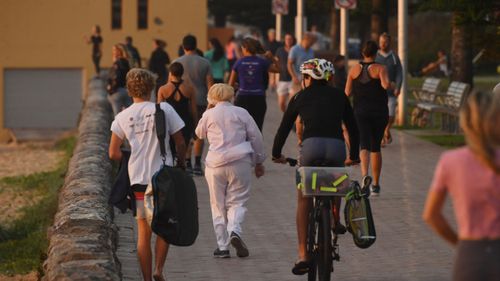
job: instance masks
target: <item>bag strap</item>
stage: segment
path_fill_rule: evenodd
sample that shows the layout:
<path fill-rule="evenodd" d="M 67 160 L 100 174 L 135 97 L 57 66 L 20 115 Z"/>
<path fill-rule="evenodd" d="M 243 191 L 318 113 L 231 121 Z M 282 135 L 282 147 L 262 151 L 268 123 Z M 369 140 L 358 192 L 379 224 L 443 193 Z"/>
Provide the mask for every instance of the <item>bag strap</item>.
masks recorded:
<path fill-rule="evenodd" d="M 158 140 L 160 147 L 160 151 L 162 158 L 163 163 L 165 166 L 166 162 L 166 149 L 165 145 L 166 131 L 166 122 L 164 113 L 160 106 L 160 104 L 156 104 L 155 118 L 155 122 L 156 132 Z"/>

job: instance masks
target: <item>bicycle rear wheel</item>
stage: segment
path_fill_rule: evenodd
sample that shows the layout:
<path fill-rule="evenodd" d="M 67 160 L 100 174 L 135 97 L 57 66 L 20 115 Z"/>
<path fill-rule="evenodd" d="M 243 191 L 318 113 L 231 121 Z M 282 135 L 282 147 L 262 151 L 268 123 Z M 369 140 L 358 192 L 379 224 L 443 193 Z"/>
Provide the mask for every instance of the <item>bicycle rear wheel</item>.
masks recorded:
<path fill-rule="evenodd" d="M 330 281 L 332 269 L 333 256 L 332 241 L 331 218 L 331 210 L 330 206 L 329 201 L 325 200 L 321 209 L 321 214 L 319 222 L 318 231 L 318 250 L 317 261 L 318 273 L 319 281 Z"/>
<path fill-rule="evenodd" d="M 317 243 L 317 230 L 318 224 L 316 216 L 314 209 L 312 209 L 309 215 L 308 232 L 308 237 L 307 250 L 309 254 L 310 261 L 310 265 L 308 275 L 308 281 L 316 281 L 317 271 L 317 251 L 316 247 Z"/>

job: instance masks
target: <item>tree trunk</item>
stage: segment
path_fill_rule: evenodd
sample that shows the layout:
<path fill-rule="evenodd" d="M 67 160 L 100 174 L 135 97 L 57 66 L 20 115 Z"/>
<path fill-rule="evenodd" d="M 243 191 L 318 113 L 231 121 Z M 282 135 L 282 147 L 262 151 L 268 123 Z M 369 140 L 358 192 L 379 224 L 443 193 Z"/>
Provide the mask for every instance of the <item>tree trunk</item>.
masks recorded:
<path fill-rule="evenodd" d="M 451 58 L 451 81 L 458 81 L 467 83 L 473 86 L 473 75 L 472 52 L 472 43 L 473 37 L 471 24 L 465 23 L 460 23 L 460 19 L 463 16 L 458 12 L 454 12 L 452 19 L 452 35 Z"/>
<path fill-rule="evenodd" d="M 218 13 L 214 15 L 215 25 L 215 27 L 225 27 L 226 25 L 226 21 L 227 15 L 224 13 Z"/>
<path fill-rule="evenodd" d="M 376 42 L 378 42 L 378 38 L 380 34 L 388 31 L 388 23 L 387 0 L 372 0 L 372 4 L 371 27 L 371 31 L 370 38 Z"/>
<path fill-rule="evenodd" d="M 339 52 L 340 36 L 340 17 L 339 13 L 340 13 L 338 9 L 337 10 L 333 4 L 331 9 L 330 16 L 330 22 L 331 20 L 330 28 L 330 32 L 331 44 L 330 49 L 336 53 L 338 54 Z"/>

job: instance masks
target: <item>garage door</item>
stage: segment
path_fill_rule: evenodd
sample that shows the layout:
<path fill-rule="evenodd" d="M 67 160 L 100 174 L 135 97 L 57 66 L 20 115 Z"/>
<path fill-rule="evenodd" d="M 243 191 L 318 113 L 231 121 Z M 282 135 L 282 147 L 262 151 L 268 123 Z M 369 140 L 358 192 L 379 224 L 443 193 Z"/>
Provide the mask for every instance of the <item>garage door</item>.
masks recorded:
<path fill-rule="evenodd" d="M 5 127 L 13 129 L 66 129 L 76 127 L 78 118 L 82 105 L 81 99 L 82 95 L 82 69 L 4 69 L 4 112 Z"/>

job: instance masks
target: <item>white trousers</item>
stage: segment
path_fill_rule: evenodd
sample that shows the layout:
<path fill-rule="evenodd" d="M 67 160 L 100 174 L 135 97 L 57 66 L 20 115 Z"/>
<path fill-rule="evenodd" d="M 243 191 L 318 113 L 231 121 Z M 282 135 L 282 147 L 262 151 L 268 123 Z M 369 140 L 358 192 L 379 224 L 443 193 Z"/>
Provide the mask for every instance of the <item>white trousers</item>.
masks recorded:
<path fill-rule="evenodd" d="M 211 208 L 214 229 L 216 236 L 218 246 L 220 250 L 227 250 L 229 246 L 230 232 L 234 232 L 241 236 L 242 231 L 241 223 L 242 225 L 247 209 L 245 206 L 250 194 L 250 187 L 252 172 L 252 167 L 250 157 L 230 163 L 230 164 L 214 168 L 205 167 L 205 175 L 209 188 Z"/>

